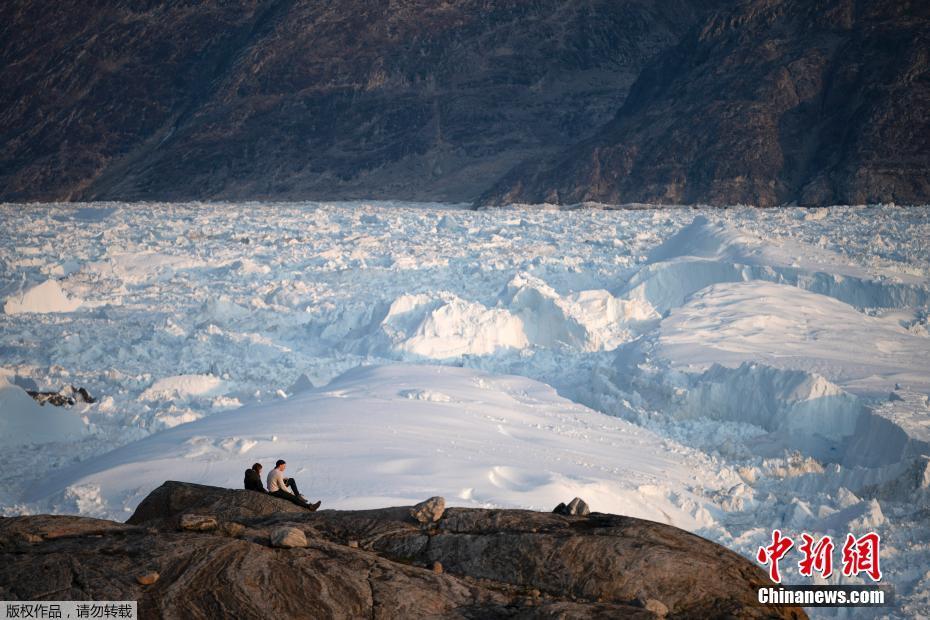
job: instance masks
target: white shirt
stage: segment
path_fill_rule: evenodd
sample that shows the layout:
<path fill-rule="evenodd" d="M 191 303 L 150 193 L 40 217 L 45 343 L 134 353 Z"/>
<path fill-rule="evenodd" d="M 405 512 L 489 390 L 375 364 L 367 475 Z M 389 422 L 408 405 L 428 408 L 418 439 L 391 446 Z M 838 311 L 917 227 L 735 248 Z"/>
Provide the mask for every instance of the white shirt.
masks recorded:
<path fill-rule="evenodd" d="M 274 467 L 269 473 L 267 477 L 267 484 L 266 484 L 268 492 L 272 493 L 276 491 L 281 490 L 292 494 L 292 492 L 288 486 L 284 482 L 284 476 L 282 471 Z"/>

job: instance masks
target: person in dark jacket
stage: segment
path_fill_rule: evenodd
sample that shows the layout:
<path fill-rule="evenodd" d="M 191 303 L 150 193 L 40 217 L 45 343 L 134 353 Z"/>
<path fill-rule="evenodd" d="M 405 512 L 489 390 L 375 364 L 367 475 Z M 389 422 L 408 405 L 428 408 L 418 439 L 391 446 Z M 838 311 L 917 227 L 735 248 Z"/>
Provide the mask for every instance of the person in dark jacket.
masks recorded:
<path fill-rule="evenodd" d="M 244 485 L 245 489 L 263 493 L 267 493 L 267 491 L 264 487 L 262 482 L 261 475 L 262 465 L 259 463 L 254 463 L 250 469 L 245 470 Z"/>

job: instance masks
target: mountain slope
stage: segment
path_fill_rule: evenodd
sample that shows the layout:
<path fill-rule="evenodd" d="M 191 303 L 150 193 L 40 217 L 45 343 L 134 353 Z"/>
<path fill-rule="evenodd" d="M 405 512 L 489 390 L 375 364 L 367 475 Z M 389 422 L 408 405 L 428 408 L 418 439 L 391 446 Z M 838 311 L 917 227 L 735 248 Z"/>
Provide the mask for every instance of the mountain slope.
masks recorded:
<path fill-rule="evenodd" d="M 783 203 L 820 204 L 879 202 L 917 203 L 930 201 L 930 54 L 930 5 L 915 2 L 835 0 L 748 0 L 729 12 L 718 13 L 644 71 L 615 119 L 593 137 L 543 162 L 529 162 L 516 168 L 480 200 L 485 204 L 516 201 L 529 203 L 628 202 L 778 205 Z"/>
<path fill-rule="evenodd" d="M 363 197 L 471 201 L 518 162 L 565 149 L 609 121 L 646 61 L 670 46 L 707 11 L 727 0 L 669 0 L 499 1 L 459 0 L 438 4 L 421 0 L 257 3 L 245 1 L 232 3 L 208 2 L 194 5 L 112 2 L 89 8 L 86 3 L 8 2 L 0 12 L 0 200 L 335 198 Z"/>

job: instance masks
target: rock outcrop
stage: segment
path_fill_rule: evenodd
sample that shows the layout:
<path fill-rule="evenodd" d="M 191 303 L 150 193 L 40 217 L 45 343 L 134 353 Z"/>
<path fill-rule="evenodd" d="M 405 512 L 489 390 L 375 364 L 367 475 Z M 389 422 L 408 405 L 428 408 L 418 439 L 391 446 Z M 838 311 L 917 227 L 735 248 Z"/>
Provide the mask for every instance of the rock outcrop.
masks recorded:
<path fill-rule="evenodd" d="M 930 202 L 930 60 L 930 4 L 892 0 L 749 0 L 714 15 L 643 71 L 615 119 L 593 137 L 551 158 L 522 163 L 479 201 L 484 204 L 512 202 L 573 204 L 583 202 L 685 204 L 750 204 L 768 206 L 795 202 L 805 205 L 856 204 L 883 202 L 910 204 Z"/>
<path fill-rule="evenodd" d="M 141 618 L 379 617 L 636 618 L 679 617 L 804 618 L 802 609 L 758 606 L 754 586 L 770 583 L 761 568 L 714 543 L 669 526 L 616 515 L 565 516 L 521 510 L 447 509 L 438 523 L 426 526 L 415 521 L 407 507 L 372 510 L 307 512 L 286 501 L 251 492 L 169 482 L 152 493 L 125 524 L 80 517 L 41 515 L 0 519 L 0 597 L 6 600 L 61 599 L 138 600 Z M 210 531 L 180 531 L 177 526 L 183 514 L 207 515 L 222 523 L 239 523 L 243 528 L 234 536 L 224 535 L 222 526 Z M 305 537 L 306 545 L 271 546 L 278 529 L 295 538 Z"/>
<path fill-rule="evenodd" d="M 496 0 L 295 2 L 208 2 L 144 4 L 116 0 L 87 9 L 86 3 L 67 0 L 52 3 L 27 0 L 0 4 L 0 200 L 121 199 L 125 200 L 375 198 L 471 201 L 518 162 L 557 151 L 591 135 L 614 115 L 643 66 L 700 20 L 707 10 L 730 0 L 576 0 Z"/>

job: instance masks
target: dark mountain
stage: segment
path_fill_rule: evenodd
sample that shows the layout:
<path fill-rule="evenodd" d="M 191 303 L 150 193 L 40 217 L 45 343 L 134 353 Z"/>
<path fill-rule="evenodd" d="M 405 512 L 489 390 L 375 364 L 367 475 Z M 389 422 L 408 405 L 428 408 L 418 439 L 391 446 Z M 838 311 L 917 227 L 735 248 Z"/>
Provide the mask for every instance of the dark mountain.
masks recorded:
<path fill-rule="evenodd" d="M 590 139 L 542 161 L 528 161 L 516 168 L 483 197 L 481 203 L 528 202 L 577 203 L 581 201 L 727 204 L 740 202 L 765 206 L 796 202 L 806 205 L 890 201 L 901 203 L 930 203 L 930 3 L 904 0 L 749 0 L 715 15 L 644 70 L 615 119 Z"/>
<path fill-rule="evenodd" d="M 9 0 L 0 7 L 0 200 L 331 198 L 366 197 L 471 201 L 518 163 L 554 154 L 592 135 L 614 116 L 644 65 L 727 0 L 449 0 L 273 2 L 99 2 Z"/>

